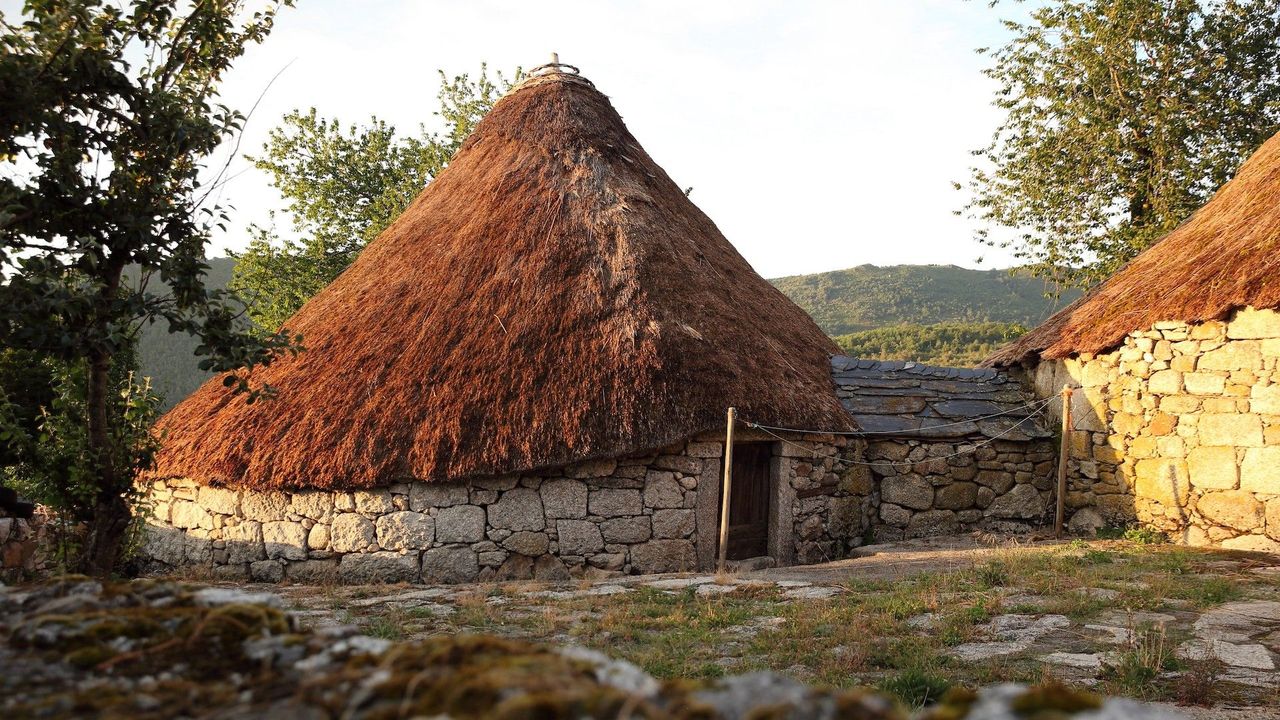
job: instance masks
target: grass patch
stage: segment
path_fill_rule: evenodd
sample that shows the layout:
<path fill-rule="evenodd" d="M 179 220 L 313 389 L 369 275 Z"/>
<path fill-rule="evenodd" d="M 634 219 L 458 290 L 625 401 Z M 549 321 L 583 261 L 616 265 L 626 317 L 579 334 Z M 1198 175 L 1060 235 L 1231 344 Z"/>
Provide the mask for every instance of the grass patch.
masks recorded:
<path fill-rule="evenodd" d="M 928 671 L 920 669 L 910 669 L 884 679 L 878 688 L 896 697 L 905 705 L 914 710 L 936 703 L 944 696 L 951 687 L 951 683 L 947 679 Z"/>

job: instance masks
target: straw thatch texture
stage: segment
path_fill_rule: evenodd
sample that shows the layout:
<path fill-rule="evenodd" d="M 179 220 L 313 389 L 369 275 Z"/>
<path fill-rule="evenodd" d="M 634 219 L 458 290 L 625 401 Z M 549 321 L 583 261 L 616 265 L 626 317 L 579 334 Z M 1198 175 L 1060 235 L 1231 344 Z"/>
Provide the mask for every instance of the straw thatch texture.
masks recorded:
<path fill-rule="evenodd" d="M 1196 322 L 1226 318 L 1233 310 L 1249 305 L 1259 309 L 1280 307 L 1280 134 L 1269 139 L 1240 169 L 1237 175 L 1188 221 L 1134 259 L 1100 286 L 986 360 L 986 365 L 1003 366 L 1039 358 L 1054 359 L 1081 353 L 1097 353 L 1118 346 L 1129 332 L 1148 328 L 1160 321 Z"/>
<path fill-rule="evenodd" d="M 251 405 L 229 395 L 216 377 L 168 413 L 160 424 L 168 434 L 153 475 L 257 488 L 358 488 L 411 478 L 440 481 L 534 469 L 652 449 L 723 425 L 726 406 L 737 405 L 746 417 L 776 424 L 850 430 L 851 422 L 836 399 L 827 359 L 836 348 L 805 313 L 755 273 L 708 219 L 638 145 L 604 95 L 575 75 L 536 77 L 500 101 L 443 172 L 341 277 L 304 306 L 285 326 L 303 334 L 307 352 L 257 373 L 252 380 L 277 387 L 278 399 Z"/>

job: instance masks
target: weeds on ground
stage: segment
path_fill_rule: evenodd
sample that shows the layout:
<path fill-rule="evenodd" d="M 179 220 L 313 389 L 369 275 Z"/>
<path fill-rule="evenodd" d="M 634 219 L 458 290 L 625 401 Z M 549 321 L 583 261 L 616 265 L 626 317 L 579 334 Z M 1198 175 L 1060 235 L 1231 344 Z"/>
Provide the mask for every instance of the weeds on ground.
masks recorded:
<path fill-rule="evenodd" d="M 1154 682 L 1163 672 L 1178 669 L 1178 664 L 1170 648 L 1165 627 L 1161 625 L 1154 628 L 1131 629 L 1128 645 L 1115 657 L 1113 662 L 1105 664 L 1101 677 L 1110 692 L 1146 698 L 1151 697 L 1155 688 Z"/>
<path fill-rule="evenodd" d="M 877 687 L 882 690 L 898 698 L 905 705 L 914 710 L 936 703 L 944 696 L 951 687 L 951 683 L 943 677 L 923 669 L 913 668 L 884 679 Z"/>
<path fill-rule="evenodd" d="M 1211 656 L 1203 659 L 1188 661 L 1186 669 L 1174 682 L 1172 692 L 1175 701 L 1180 705 L 1186 706 L 1190 705 L 1209 707 L 1214 706 L 1218 682 L 1224 664 L 1217 658 Z"/>

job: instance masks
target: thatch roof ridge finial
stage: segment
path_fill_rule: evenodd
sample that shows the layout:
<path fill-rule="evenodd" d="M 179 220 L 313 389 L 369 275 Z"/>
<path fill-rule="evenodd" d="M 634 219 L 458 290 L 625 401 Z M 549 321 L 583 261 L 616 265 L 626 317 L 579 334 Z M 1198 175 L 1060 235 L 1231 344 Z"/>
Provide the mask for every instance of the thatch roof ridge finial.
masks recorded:
<path fill-rule="evenodd" d="M 560 61 L 558 52 L 552 52 L 550 62 L 530 69 L 524 79 L 509 89 L 507 96 L 522 90 L 549 82 L 567 82 L 580 84 L 595 89 L 594 83 L 582 76 L 579 67 L 565 63 Z"/>

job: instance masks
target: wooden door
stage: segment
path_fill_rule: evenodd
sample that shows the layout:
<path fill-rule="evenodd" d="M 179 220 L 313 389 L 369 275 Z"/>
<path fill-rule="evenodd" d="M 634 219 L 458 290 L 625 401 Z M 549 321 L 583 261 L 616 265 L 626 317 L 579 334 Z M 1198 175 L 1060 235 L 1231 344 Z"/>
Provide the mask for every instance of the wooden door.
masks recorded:
<path fill-rule="evenodd" d="M 735 443 L 733 452 L 727 559 L 739 560 L 768 555 L 768 530 L 771 493 L 770 476 L 771 443 L 763 442 Z"/>

